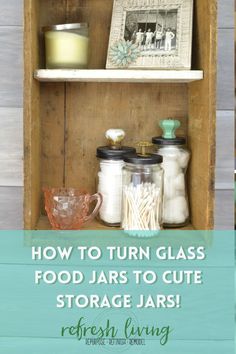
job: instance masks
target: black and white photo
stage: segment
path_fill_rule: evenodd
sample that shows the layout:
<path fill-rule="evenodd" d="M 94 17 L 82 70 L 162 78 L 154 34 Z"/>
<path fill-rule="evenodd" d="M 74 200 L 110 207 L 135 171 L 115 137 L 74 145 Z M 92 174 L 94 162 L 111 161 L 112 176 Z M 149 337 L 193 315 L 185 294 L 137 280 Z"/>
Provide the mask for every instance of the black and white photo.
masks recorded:
<path fill-rule="evenodd" d="M 114 4 L 109 45 L 108 51 L 107 64 L 107 69 L 122 68 L 164 69 L 185 70 L 191 70 L 193 7 L 193 0 L 114 0 Z"/>
<path fill-rule="evenodd" d="M 156 55 L 171 54 L 175 54 L 177 47 L 177 18 L 178 10 L 165 11 L 164 10 L 134 11 L 127 11 L 126 16 L 124 39 L 132 42 L 138 45 L 139 49 L 147 54 Z"/>

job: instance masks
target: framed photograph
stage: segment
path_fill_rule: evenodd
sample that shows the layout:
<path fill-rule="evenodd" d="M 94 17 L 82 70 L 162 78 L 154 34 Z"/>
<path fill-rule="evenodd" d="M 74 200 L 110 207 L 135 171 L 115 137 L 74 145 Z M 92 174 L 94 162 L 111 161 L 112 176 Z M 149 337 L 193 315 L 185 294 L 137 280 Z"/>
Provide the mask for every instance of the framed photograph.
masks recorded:
<path fill-rule="evenodd" d="M 193 15 L 193 0 L 114 0 L 112 20 L 106 69 L 161 69 L 184 70 L 191 69 L 192 37 Z"/>

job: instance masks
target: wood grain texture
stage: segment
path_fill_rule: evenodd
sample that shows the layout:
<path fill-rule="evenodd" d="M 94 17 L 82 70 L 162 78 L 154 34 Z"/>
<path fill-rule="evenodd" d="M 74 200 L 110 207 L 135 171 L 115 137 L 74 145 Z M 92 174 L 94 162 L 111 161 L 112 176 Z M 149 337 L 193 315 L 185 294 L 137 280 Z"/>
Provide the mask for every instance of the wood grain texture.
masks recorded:
<path fill-rule="evenodd" d="M 22 160 L 23 156 L 23 108 L 18 108 L 0 107 L 0 160 L 7 159 L 5 160 L 12 159 L 17 159 Z"/>
<path fill-rule="evenodd" d="M 104 143 L 103 134 L 106 129 L 111 127 L 111 122 L 122 125 L 130 136 L 126 143 L 133 144 L 139 138 L 149 138 L 156 129 L 156 118 L 171 115 L 178 117 L 182 116 L 184 121 L 183 132 L 186 133 L 186 118 L 189 112 L 189 122 L 188 131 L 190 138 L 190 143 L 194 148 L 192 177 L 200 164 L 204 165 L 202 170 L 207 170 L 207 178 L 202 177 L 199 181 L 201 190 L 208 191 L 207 193 L 200 193 L 196 180 L 192 179 L 191 186 L 195 188 L 195 193 L 203 197 L 197 196 L 199 207 L 195 209 L 196 225 L 204 225 L 205 217 L 201 202 L 210 201 L 206 209 L 209 216 L 208 223 L 212 226 L 213 214 L 213 185 L 214 163 L 214 148 L 205 153 L 207 146 L 214 145 L 214 121 L 215 99 L 214 95 L 215 61 L 215 2 L 197 1 L 195 23 L 197 25 L 194 38 L 194 49 L 199 46 L 202 50 L 195 52 L 194 67 L 205 70 L 206 76 L 203 85 L 194 84 L 190 86 L 189 96 L 190 108 L 188 113 L 186 87 L 181 85 L 171 86 L 175 95 L 171 95 L 171 89 L 167 86 L 145 85 L 146 96 L 142 91 L 141 85 L 123 84 L 66 84 L 66 96 L 63 95 L 63 89 L 56 85 L 53 90 L 60 91 L 58 105 L 49 104 L 50 91 L 42 87 L 42 102 L 49 102 L 42 105 L 41 115 L 42 119 L 42 131 L 46 141 L 52 141 L 51 146 L 46 143 L 43 155 L 46 168 L 42 170 L 42 178 L 40 185 L 44 181 L 48 184 L 56 183 L 62 180 L 62 172 L 55 173 L 62 170 L 64 152 L 65 169 L 63 172 L 65 185 L 74 186 L 86 186 L 90 191 L 95 191 L 95 178 L 97 167 L 97 162 L 95 156 L 96 147 Z M 96 0 L 91 7 L 91 1 L 85 0 L 80 2 L 70 0 L 67 4 L 66 20 L 71 21 L 80 20 L 91 22 L 90 19 L 102 13 L 103 22 L 95 24 L 91 35 L 102 33 L 104 29 L 109 27 L 109 18 L 111 11 L 111 7 L 107 7 L 109 1 L 103 2 Z M 41 0 L 41 24 L 48 24 L 49 16 L 52 16 L 53 22 L 63 18 L 61 11 L 65 5 L 64 1 L 57 2 L 57 8 L 60 14 L 55 15 L 54 8 L 55 2 L 51 0 L 47 4 L 49 11 L 47 15 L 42 11 L 47 2 Z M 104 68 L 106 55 L 106 44 L 94 46 L 90 62 L 90 68 Z M 204 21 L 204 26 L 198 25 L 207 13 L 211 13 L 211 21 Z M 209 134 L 205 139 L 201 138 L 201 132 L 207 130 Z M 66 108 L 64 119 L 61 112 L 65 102 Z M 56 119 L 55 112 L 60 112 L 60 118 Z M 64 150 L 61 138 L 64 132 Z M 205 33 L 209 33 L 209 38 L 205 40 Z M 201 161 L 196 162 L 196 154 Z M 41 46 L 41 57 L 43 57 L 43 50 Z M 204 55 L 211 50 L 211 55 Z M 199 99 L 205 103 L 200 105 Z M 63 131 L 63 121 L 65 125 L 65 131 Z M 92 126 L 94 133 L 90 134 Z M 58 162 L 52 165 L 54 159 Z M 143 121 L 143 116 L 148 117 Z M 84 136 L 81 139 L 81 131 Z M 198 214 L 197 209 L 202 210 Z M 208 171 L 206 166 L 210 166 Z"/>
<path fill-rule="evenodd" d="M 41 198 L 41 205 L 40 205 L 42 214 L 45 214 L 44 203 L 42 192 L 43 187 L 59 187 L 64 186 L 65 148 L 65 124 L 66 86 L 64 83 L 52 83 L 48 84 L 40 85 L 40 95 L 41 101 L 40 110 L 41 132 L 41 174 L 40 178 Z M 65 0 L 56 1 L 52 0 L 40 0 L 40 16 L 38 17 L 40 25 L 39 24 L 40 29 L 44 26 L 53 24 L 64 23 L 67 21 L 66 8 L 67 1 Z M 39 37 L 40 57 L 40 65 L 44 65 L 44 42 L 42 36 Z M 35 228 L 35 224 L 31 226 Z"/>
<path fill-rule="evenodd" d="M 207 229 L 213 227 L 214 154 L 215 140 L 215 85 L 216 63 L 216 22 L 215 1 L 199 0 L 195 6 L 195 30 L 194 43 L 195 53 L 194 68 L 205 70 L 205 78 L 201 82 L 190 85 L 189 96 L 186 85 L 129 84 L 75 83 L 67 83 L 64 98 L 61 85 L 41 86 L 41 111 L 43 146 L 43 160 L 41 178 L 37 183 L 38 187 L 42 187 L 42 182 L 51 185 L 63 182 L 66 186 L 86 189 L 91 192 L 95 191 L 98 164 L 96 158 L 96 147 L 105 144 L 104 135 L 105 130 L 112 127 L 123 127 L 127 133 L 127 144 L 135 145 L 138 140 L 150 140 L 152 136 L 161 133 L 157 128 L 157 121 L 162 118 L 171 116 L 182 120 L 182 134 L 188 134 L 193 157 L 190 177 L 191 181 L 190 185 L 193 225 L 198 229 Z M 112 6 L 111 1 L 91 0 L 76 1 L 70 0 L 67 4 L 66 20 L 70 21 L 75 20 L 94 23 L 91 37 L 103 39 L 103 44 L 94 47 L 90 63 L 91 68 L 104 68 L 107 49 L 107 38 L 101 35 L 106 31 L 108 36 L 110 32 L 106 30 L 110 24 Z M 56 22 L 55 9 L 55 2 L 51 0 L 46 2 L 42 0 L 40 10 L 41 17 L 39 25 L 46 24 L 51 15 Z M 57 2 L 58 19 L 65 15 L 65 2 Z M 64 128 L 64 148 L 61 142 Z M 38 27 L 32 27 L 35 36 Z M 61 170 L 64 157 L 64 171 Z M 38 157 L 34 156 L 38 165 Z M 212 19 L 206 22 L 206 17 Z M 63 104 L 65 110 L 63 114 Z"/>
<path fill-rule="evenodd" d="M 39 27 L 40 32 L 42 30 L 40 29 L 44 26 L 52 25 L 62 23 L 66 23 L 67 21 L 66 8 L 67 4 L 67 0 L 39 0 L 39 10 L 38 17 L 40 26 Z"/>
<path fill-rule="evenodd" d="M 41 179 L 41 186 L 60 187 L 64 185 L 64 173 L 65 157 L 64 159 L 65 152 L 64 148 L 65 132 L 65 85 L 63 84 L 46 84 L 41 87 L 41 133 L 42 145 L 41 164 L 42 168 Z"/>
<path fill-rule="evenodd" d="M 108 227 L 104 225 L 97 220 L 94 220 L 83 226 L 83 230 L 102 230 L 109 231 L 113 230 L 116 231 L 120 229 Z M 37 225 L 36 226 L 36 230 L 51 230 L 52 228 L 47 217 L 48 216 L 41 216 Z M 182 228 L 180 229 L 182 230 L 194 230 L 193 226 L 190 224 L 186 226 Z"/>
<path fill-rule="evenodd" d="M 24 35 L 24 53 L 25 57 L 24 66 L 24 131 L 24 184 L 25 188 L 24 199 L 24 224 L 25 228 L 31 228 L 38 220 L 40 213 L 41 189 L 40 177 L 41 173 L 40 159 L 41 155 L 41 130 L 39 101 L 40 99 L 40 84 L 34 80 L 32 74 L 39 66 L 39 59 L 38 55 L 39 51 L 38 38 L 38 0 L 25 0 Z"/>
<path fill-rule="evenodd" d="M 37 16 L 38 22 L 38 29 L 37 40 L 39 48 L 38 52 L 39 60 L 39 64 L 38 68 L 45 68 L 45 54 L 44 37 L 42 29 L 45 26 L 59 24 L 67 23 L 67 19 L 66 8 L 67 0 L 37 0 L 39 4 L 38 12 Z"/>
<path fill-rule="evenodd" d="M 0 186 L 23 186 L 23 159 L 0 159 L 1 172 L 0 175 Z"/>
<path fill-rule="evenodd" d="M 22 94 L 23 88 L 23 37 L 22 28 L 18 27 L 0 27 L 0 42 L 1 46 L 0 57 L 0 75 L 1 79 L 0 92 L 0 106 L 5 107 L 22 107 L 23 101 L 23 96 Z"/>
<path fill-rule="evenodd" d="M 233 230 L 235 221 L 234 218 L 234 191 L 232 190 L 226 191 L 228 190 L 219 190 L 216 192 L 215 211 L 215 229 L 218 230 Z"/>
<path fill-rule="evenodd" d="M 217 111 L 217 137 L 216 144 L 217 148 L 216 171 L 216 189 L 234 189 L 234 172 L 233 174 L 234 166 L 234 134 L 235 112 L 233 111 Z"/>
<path fill-rule="evenodd" d="M 23 114 L 23 110 L 20 108 L 16 108 L 0 107 L 0 163 L 1 167 L 0 180 L 0 186 L 23 186 L 23 124 L 22 120 Z"/>
<path fill-rule="evenodd" d="M 217 39 L 216 32 L 216 1 L 211 0 L 207 1 L 203 0 L 199 0 L 195 3 L 195 7 L 194 54 L 193 52 L 194 61 L 193 65 L 204 70 L 204 81 L 189 84 L 189 101 L 188 140 L 192 155 L 189 172 L 189 188 L 192 219 L 191 220 L 194 227 L 198 229 L 212 229 L 214 226 L 214 198 L 215 166 L 215 135 L 216 113 L 216 43 Z"/>
<path fill-rule="evenodd" d="M 0 26 L 22 26 L 23 24 L 23 0 L 10 0 L 6 1 L 4 0 L 0 0 L 0 9 L 1 7 L 0 16 Z"/>
<path fill-rule="evenodd" d="M 23 225 L 23 188 L 11 187 L 0 187 L 0 230 L 7 230 L 22 229 Z"/>
<path fill-rule="evenodd" d="M 150 141 L 152 137 L 160 134 L 160 128 L 158 128 L 158 121 L 164 117 L 172 117 L 179 118 L 182 123 L 182 134 L 186 132 L 187 104 L 187 87 L 184 85 L 173 85 L 137 84 L 88 84 L 67 84 L 67 100 L 66 141 L 65 178 L 66 186 L 70 186 L 86 189 L 91 192 L 95 191 L 96 179 L 98 164 L 96 157 L 96 148 L 107 143 L 104 137 L 106 129 L 113 128 L 123 128 L 127 134 L 127 138 L 125 142 L 128 146 L 134 146 L 139 140 L 146 140 Z"/>
<path fill-rule="evenodd" d="M 22 107 L 22 59 L 20 59 L 22 51 L 22 40 L 21 29 L 17 27 L 9 29 L 5 27 L 0 27 L 0 33 L 2 29 L 2 35 L 0 35 L 1 51 L 0 58 L 1 85 L 0 106 L 8 105 L 15 107 Z M 6 155 L 19 156 L 21 153 L 18 147 L 19 140 L 23 138 L 18 135 L 19 122 L 15 123 L 11 122 L 8 126 L 7 122 L 4 122 L 2 128 L 0 129 L 3 140 L 0 153 L 4 160 Z M 23 0 L 10 0 L 6 1 L 0 0 L 1 9 L 0 16 L 0 26 L 20 26 L 22 22 L 22 10 Z M 224 51 L 221 51 L 222 58 L 219 67 L 219 74 L 221 78 L 219 84 L 223 96 L 219 97 L 220 104 L 220 108 L 228 109 L 232 109 L 232 97 L 228 106 L 228 95 L 222 86 L 225 86 L 229 77 L 231 81 L 233 66 L 230 73 L 225 81 L 225 72 L 229 58 L 228 54 L 224 54 Z M 221 28 L 232 28 L 232 13 L 230 12 L 232 7 L 232 0 L 219 0 L 219 19 L 218 26 Z M 87 7 L 87 2 L 82 0 L 78 0 L 73 3 L 69 3 L 75 8 L 70 10 L 71 15 L 70 20 L 76 20 L 80 16 L 78 5 L 82 7 Z M 232 171 L 224 168 L 216 170 L 218 176 L 217 181 L 221 180 L 221 188 L 223 181 L 228 181 Z M 223 45 L 229 47 L 233 39 L 231 35 L 226 35 L 222 34 L 220 38 L 225 37 L 221 41 Z M 8 108 L 3 107 L 1 117 L 5 115 L 9 116 Z M 54 18 L 52 17 L 53 22 L 57 24 L 57 20 L 63 21 L 63 14 L 59 20 L 56 13 Z M 10 140 L 12 135 L 13 137 L 7 148 L 5 144 L 7 139 L 4 140 L 6 134 Z M 13 224 L 19 212 L 16 209 L 15 214 L 11 214 Z M 101 68 L 105 62 L 105 54 L 100 60 Z M 50 23 L 45 17 L 42 21 L 45 25 Z M 57 7 L 60 1 L 54 1 L 54 6 Z M 2 165 L 1 171 L 5 174 L 5 169 Z M 227 216 L 226 214 L 221 221 L 224 225 L 224 220 Z M 109 25 L 106 25 L 108 34 L 109 32 Z M 48 4 L 47 0 L 44 0 L 45 5 Z M 89 10 L 87 9 L 87 17 L 89 16 Z M 9 169 L 6 165 L 6 174 Z M 220 150 L 225 149 L 221 145 Z M 222 192 L 222 198 L 226 198 Z M 2 84 L 3 80 L 5 83 L 4 87 Z M 83 19 L 86 16 L 84 11 Z M 50 16 L 54 16 L 52 11 Z M 19 161 L 17 156 L 16 163 Z M 99 26 L 103 26 L 101 22 Z M 226 90 L 231 94 L 230 90 Z M 110 5 L 107 0 L 107 5 Z M 8 32 L 7 36 L 4 35 Z"/>
<path fill-rule="evenodd" d="M 89 65 L 90 69 L 105 69 L 107 54 L 109 37 L 110 33 L 111 20 L 113 4 L 113 1 L 109 0 L 71 0 L 67 2 L 67 18 L 68 22 L 87 22 L 90 28 L 89 30 L 90 42 L 93 46 L 90 46 Z"/>
<path fill-rule="evenodd" d="M 234 28 L 234 5 L 235 1 L 233 0 L 218 0 L 218 28 Z"/>
<path fill-rule="evenodd" d="M 219 15 L 218 15 L 219 41 L 219 51 L 218 55 L 219 59 L 218 66 L 218 105 L 219 109 L 232 109 L 233 97 L 233 74 L 232 76 L 233 68 L 233 51 L 234 53 L 233 44 L 232 31 L 221 31 L 221 29 L 229 29 L 234 27 L 234 0 L 230 0 L 226 1 L 222 0 L 218 0 Z M 234 117 L 233 119 L 234 112 L 226 111 L 217 111 L 217 149 L 216 172 L 216 189 L 233 189 L 233 153 L 232 151 L 234 143 Z M 228 218 L 225 214 L 220 220 L 222 222 Z"/>
<path fill-rule="evenodd" d="M 215 186 L 216 190 L 233 190 L 234 188 L 233 180 L 234 174 L 234 170 L 231 168 L 217 168 L 216 171 L 216 184 Z"/>
<path fill-rule="evenodd" d="M 60 85 L 54 85 L 51 93 L 56 96 L 55 104 L 47 104 L 48 100 L 48 92 L 45 88 L 40 99 L 40 86 L 38 82 L 33 79 L 33 72 L 41 66 L 44 62 L 43 57 L 44 57 L 43 42 L 41 27 L 49 24 L 64 23 L 66 19 L 66 0 L 56 1 L 40 0 L 42 1 L 25 0 L 25 105 L 24 115 L 25 117 L 25 183 L 25 200 L 24 204 L 25 216 L 25 228 L 33 228 L 39 218 L 41 211 L 42 188 L 44 184 L 53 184 L 50 178 L 53 172 L 56 180 L 59 166 L 58 160 L 61 156 L 64 164 L 61 146 L 64 142 L 60 142 L 60 146 L 57 145 L 61 137 L 57 128 L 61 129 L 61 124 L 57 125 L 60 120 L 59 113 L 64 114 L 64 88 Z M 42 167 L 48 172 L 46 182 L 42 178 Z M 41 143 L 46 139 L 49 143 L 47 149 L 42 148 Z M 55 126 L 50 125 L 50 117 L 55 121 Z M 51 152 L 51 160 L 47 158 L 49 149 Z M 60 96 L 62 99 L 62 107 L 60 104 Z M 43 120 L 47 116 L 49 120 Z M 40 100 L 42 104 L 40 109 Z M 58 159 L 54 158 L 59 155 Z M 52 158 L 54 162 L 52 165 Z"/>
<path fill-rule="evenodd" d="M 234 29 L 222 29 L 218 31 L 218 77 L 217 86 L 218 90 L 217 95 L 217 109 L 222 110 L 234 110 L 234 73 L 233 75 L 234 69 Z"/>

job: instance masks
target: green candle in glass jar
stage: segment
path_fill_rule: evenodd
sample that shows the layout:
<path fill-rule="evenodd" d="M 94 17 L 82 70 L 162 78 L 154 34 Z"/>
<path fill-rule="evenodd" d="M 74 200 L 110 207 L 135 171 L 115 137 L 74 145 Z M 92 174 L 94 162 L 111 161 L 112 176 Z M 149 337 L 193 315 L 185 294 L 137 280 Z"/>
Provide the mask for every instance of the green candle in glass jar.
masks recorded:
<path fill-rule="evenodd" d="M 88 30 L 88 25 L 85 23 L 78 23 L 72 24 L 59 25 L 44 27 L 43 30 L 45 34 L 46 69 L 80 69 L 87 68 L 88 64 L 88 49 L 89 45 Z"/>

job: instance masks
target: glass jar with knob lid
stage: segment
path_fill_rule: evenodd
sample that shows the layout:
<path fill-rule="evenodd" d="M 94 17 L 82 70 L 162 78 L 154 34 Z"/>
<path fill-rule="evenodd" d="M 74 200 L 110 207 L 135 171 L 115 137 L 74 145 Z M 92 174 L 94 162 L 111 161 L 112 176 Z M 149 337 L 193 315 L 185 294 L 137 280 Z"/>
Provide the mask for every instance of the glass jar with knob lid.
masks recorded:
<path fill-rule="evenodd" d="M 186 137 L 176 137 L 175 131 L 181 126 L 179 120 L 168 119 L 160 121 L 159 124 L 163 131 L 163 136 L 153 138 L 152 141 L 156 147 L 156 154 L 163 156 L 164 182 L 163 213 L 163 217 L 164 227 L 182 227 L 189 223 L 189 206 L 186 183 L 186 173 L 190 158 L 190 153 L 186 146 Z"/>
<path fill-rule="evenodd" d="M 123 169 L 123 200 L 122 223 L 123 230 L 130 231 L 131 235 L 142 236 L 142 234 L 138 231 L 156 231 L 161 229 L 162 225 L 162 206 L 163 184 L 163 171 L 161 164 L 163 160 L 162 156 L 145 153 L 145 148 L 151 145 L 149 143 L 143 142 L 139 144 L 142 150 L 141 154 L 130 154 L 125 156 L 124 159 L 125 165 Z"/>
<path fill-rule="evenodd" d="M 119 227 L 121 223 L 122 195 L 122 169 L 124 165 L 124 156 L 128 153 L 135 153 L 136 149 L 132 147 L 122 146 L 122 142 L 125 137 L 125 132 L 121 129 L 109 129 L 105 135 L 109 145 L 100 147 L 97 150 L 97 157 L 99 158 L 100 166 L 100 170 L 98 174 L 98 184 L 97 188 L 98 192 L 102 194 L 103 202 L 99 214 L 100 219 L 105 225 L 113 227 Z"/>

